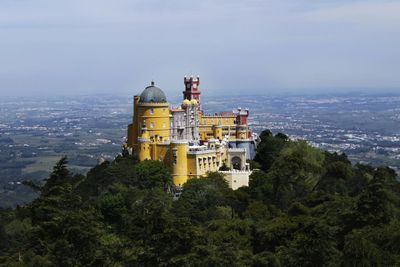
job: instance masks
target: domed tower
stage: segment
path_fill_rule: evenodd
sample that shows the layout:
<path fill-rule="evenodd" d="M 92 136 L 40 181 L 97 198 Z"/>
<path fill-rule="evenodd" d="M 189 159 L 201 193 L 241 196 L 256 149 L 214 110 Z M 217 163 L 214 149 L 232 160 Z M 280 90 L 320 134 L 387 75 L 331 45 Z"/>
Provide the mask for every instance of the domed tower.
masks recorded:
<path fill-rule="evenodd" d="M 134 109 L 133 122 L 128 129 L 128 146 L 133 147 L 137 154 L 139 149 L 138 146 L 139 137 L 141 137 L 142 129 L 147 129 L 146 137 L 152 142 L 160 143 L 159 142 L 169 141 L 170 137 L 170 119 L 169 104 L 163 91 L 154 85 L 154 82 L 151 82 L 151 85 L 146 87 L 140 95 L 134 97 Z"/>

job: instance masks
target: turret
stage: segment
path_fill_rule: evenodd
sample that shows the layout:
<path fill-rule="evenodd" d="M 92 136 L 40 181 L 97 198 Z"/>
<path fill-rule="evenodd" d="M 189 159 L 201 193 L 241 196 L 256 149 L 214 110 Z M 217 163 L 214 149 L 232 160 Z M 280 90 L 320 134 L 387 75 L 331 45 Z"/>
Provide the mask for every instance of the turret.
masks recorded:
<path fill-rule="evenodd" d="M 197 101 L 198 106 L 198 110 L 201 110 L 200 94 L 201 94 L 199 86 L 200 82 L 200 78 L 198 75 L 195 79 L 192 75 L 189 79 L 185 75 L 184 79 L 185 91 L 183 91 L 184 99 L 193 100 L 193 99 Z"/>
<path fill-rule="evenodd" d="M 238 109 L 233 112 L 236 114 L 236 123 L 239 125 L 247 125 L 248 123 L 249 110 L 247 109 L 243 109 L 239 107 Z"/>
<path fill-rule="evenodd" d="M 223 135 L 222 134 L 222 126 L 220 125 L 214 125 L 212 126 L 213 130 L 213 135 L 215 139 L 223 140 L 222 139 Z"/>
<path fill-rule="evenodd" d="M 177 186 L 181 186 L 186 182 L 188 178 L 187 167 L 187 160 L 188 142 L 185 140 L 175 140 L 171 142 L 171 170 L 173 179 L 173 183 Z"/>
<path fill-rule="evenodd" d="M 185 139 L 191 142 L 198 142 L 199 138 L 198 127 L 198 111 L 197 113 L 198 104 L 197 100 L 193 99 L 191 100 L 185 99 L 184 101 L 183 99 L 181 106 L 185 113 L 184 114 L 184 129 L 185 127 L 184 135 L 184 139 Z"/>
<path fill-rule="evenodd" d="M 248 121 L 249 111 L 248 109 L 244 109 L 239 108 L 233 112 L 236 114 L 236 139 L 241 139 L 241 140 L 249 138 Z"/>
<path fill-rule="evenodd" d="M 150 141 L 149 134 L 146 128 L 144 128 L 143 127 L 141 136 L 138 139 L 138 157 L 140 161 L 149 160 L 151 160 Z"/>
<path fill-rule="evenodd" d="M 236 139 L 240 139 L 242 140 L 247 138 L 247 126 L 245 125 L 237 125 L 236 128 Z"/>
<path fill-rule="evenodd" d="M 141 94 L 138 100 L 135 98 L 137 108 L 137 116 L 134 117 L 137 119 L 136 125 L 139 127 L 145 127 L 148 129 L 150 138 L 152 140 L 156 140 L 161 142 L 168 141 L 170 137 L 170 119 L 169 104 L 166 99 L 164 92 L 159 88 L 154 85 L 153 81 L 150 86 L 146 87 L 144 91 Z"/>

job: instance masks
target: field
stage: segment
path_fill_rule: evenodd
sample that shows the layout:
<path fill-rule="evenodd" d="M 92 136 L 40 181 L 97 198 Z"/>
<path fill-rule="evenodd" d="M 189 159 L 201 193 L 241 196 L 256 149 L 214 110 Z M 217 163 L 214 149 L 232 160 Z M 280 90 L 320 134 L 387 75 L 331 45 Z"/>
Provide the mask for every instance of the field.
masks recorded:
<path fill-rule="evenodd" d="M 126 128 L 132 118 L 132 99 L 129 95 L 121 97 L 105 95 L 74 98 L 24 99 L 4 99 L 0 101 L 0 176 L 0 206 L 11 206 L 29 201 L 34 197 L 34 193 L 20 183 L 26 180 L 41 181 L 47 177 L 55 162 L 64 155 L 68 156 L 70 169 L 75 173 L 85 173 L 101 159 L 112 159 L 120 152 L 126 136 Z M 202 98 L 203 109 L 208 113 L 231 110 L 239 106 L 250 109 L 250 126 L 257 133 L 270 128 L 274 133 L 284 132 L 294 139 L 307 139 L 311 144 L 324 150 L 346 153 L 353 162 L 369 163 L 375 166 L 386 165 L 393 167 L 396 171 L 400 171 L 400 95 L 267 95 L 242 95 L 226 97 L 215 96 Z M 175 107 L 179 102 L 179 96 L 169 100 Z"/>

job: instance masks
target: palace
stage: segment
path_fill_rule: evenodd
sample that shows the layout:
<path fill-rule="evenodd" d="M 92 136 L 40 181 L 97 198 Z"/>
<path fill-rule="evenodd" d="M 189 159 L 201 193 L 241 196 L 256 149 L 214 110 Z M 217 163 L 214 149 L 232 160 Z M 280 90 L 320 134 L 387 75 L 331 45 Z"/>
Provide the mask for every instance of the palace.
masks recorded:
<path fill-rule="evenodd" d="M 165 163 L 170 169 L 175 186 L 181 186 L 189 179 L 204 176 L 209 172 L 220 171 L 228 182 L 229 186 L 234 189 L 248 185 L 250 170 L 249 165 L 246 160 L 253 158 L 255 149 L 255 139 L 248 125 L 249 110 L 239 109 L 229 112 L 223 112 L 212 114 L 205 114 L 202 108 L 200 96 L 201 92 L 199 87 L 200 81 L 199 77 L 184 78 L 183 101 L 179 107 L 171 107 L 163 91 L 152 82 L 140 95 L 134 96 L 133 121 L 128 127 L 127 147 L 142 161 L 147 160 L 159 160 Z"/>

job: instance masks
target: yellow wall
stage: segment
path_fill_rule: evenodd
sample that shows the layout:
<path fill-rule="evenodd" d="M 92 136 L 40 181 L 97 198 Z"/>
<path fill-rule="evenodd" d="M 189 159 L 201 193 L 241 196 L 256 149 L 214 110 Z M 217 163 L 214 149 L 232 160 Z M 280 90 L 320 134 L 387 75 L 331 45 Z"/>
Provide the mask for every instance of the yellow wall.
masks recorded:
<path fill-rule="evenodd" d="M 140 97 L 134 96 L 134 110 L 133 123 L 128 126 L 128 146 L 132 147 L 137 154 L 140 161 L 149 159 L 163 161 L 166 165 L 170 167 L 173 179 L 173 183 L 178 186 L 186 183 L 188 179 L 201 176 L 205 176 L 208 172 L 218 171 L 220 166 L 227 161 L 226 153 L 225 149 L 214 149 L 200 153 L 192 154 L 188 153 L 188 143 L 181 141 L 171 141 L 170 138 L 170 112 L 168 103 L 139 103 Z M 202 140 L 213 138 L 221 139 L 228 134 L 230 139 L 234 139 L 238 137 L 242 138 L 247 133 L 241 129 L 237 129 L 235 122 L 237 116 L 204 116 L 200 111 L 199 116 L 199 133 Z M 143 132 L 143 128 L 148 129 Z M 165 141 L 170 141 L 171 143 Z"/>
<path fill-rule="evenodd" d="M 154 156 L 154 160 L 159 160 L 164 162 L 164 163 L 168 164 L 170 163 L 170 159 L 168 153 L 170 149 L 170 146 L 166 144 L 157 144 L 155 147 L 156 152 Z"/>
<path fill-rule="evenodd" d="M 247 128 L 243 126 L 238 126 L 237 129 L 236 134 L 236 138 L 239 139 L 246 139 L 247 137 Z"/>
<path fill-rule="evenodd" d="M 203 176 L 207 174 L 207 172 L 211 172 L 218 171 L 220 166 L 222 165 L 221 159 L 217 153 L 213 151 L 208 152 L 210 153 L 206 153 L 196 154 L 194 158 L 198 168 L 197 171 L 197 176 Z"/>
<path fill-rule="evenodd" d="M 188 177 L 187 172 L 188 171 L 187 164 L 187 159 L 188 143 L 186 142 L 173 141 L 170 146 L 171 150 L 170 157 L 171 155 L 171 171 L 174 185 L 180 186 L 187 182 Z"/>
<path fill-rule="evenodd" d="M 213 125 L 221 125 L 222 129 L 221 135 L 218 132 L 218 136 L 222 135 L 222 138 L 228 135 L 230 139 L 236 139 L 237 134 L 236 133 L 236 115 L 205 115 L 199 112 L 199 134 L 201 140 L 206 140 L 210 138 L 216 138 L 214 130 Z"/>
<path fill-rule="evenodd" d="M 188 155 L 187 162 L 187 167 L 188 179 L 197 177 L 196 162 L 196 157 L 192 157 Z"/>
<path fill-rule="evenodd" d="M 214 133 L 212 125 L 202 125 L 200 126 L 199 127 L 199 131 L 200 139 L 202 140 L 206 140 L 210 138 L 215 138 L 214 135 Z M 229 139 L 236 139 L 237 134 L 236 131 L 236 125 L 231 125 L 233 126 L 222 126 L 222 137 L 229 136 Z"/>
<path fill-rule="evenodd" d="M 222 132 L 222 126 L 218 125 L 214 125 L 213 128 L 213 136 L 214 138 L 222 140 L 223 137 Z"/>
<path fill-rule="evenodd" d="M 236 117 L 235 115 L 227 116 L 229 115 L 204 115 L 201 113 L 199 113 L 199 124 L 202 125 L 235 125 Z"/>
<path fill-rule="evenodd" d="M 149 132 L 150 139 L 155 140 L 155 136 L 158 135 L 159 139 L 158 141 L 165 141 L 169 140 L 170 132 L 169 103 L 138 103 L 138 110 L 137 114 L 138 120 L 138 125 L 141 129 L 144 125 Z"/>
<path fill-rule="evenodd" d="M 147 140 L 146 142 L 140 142 L 138 148 L 139 146 L 139 150 L 138 157 L 140 161 L 148 160 L 152 159 L 151 156 L 151 151 L 150 144 Z"/>

